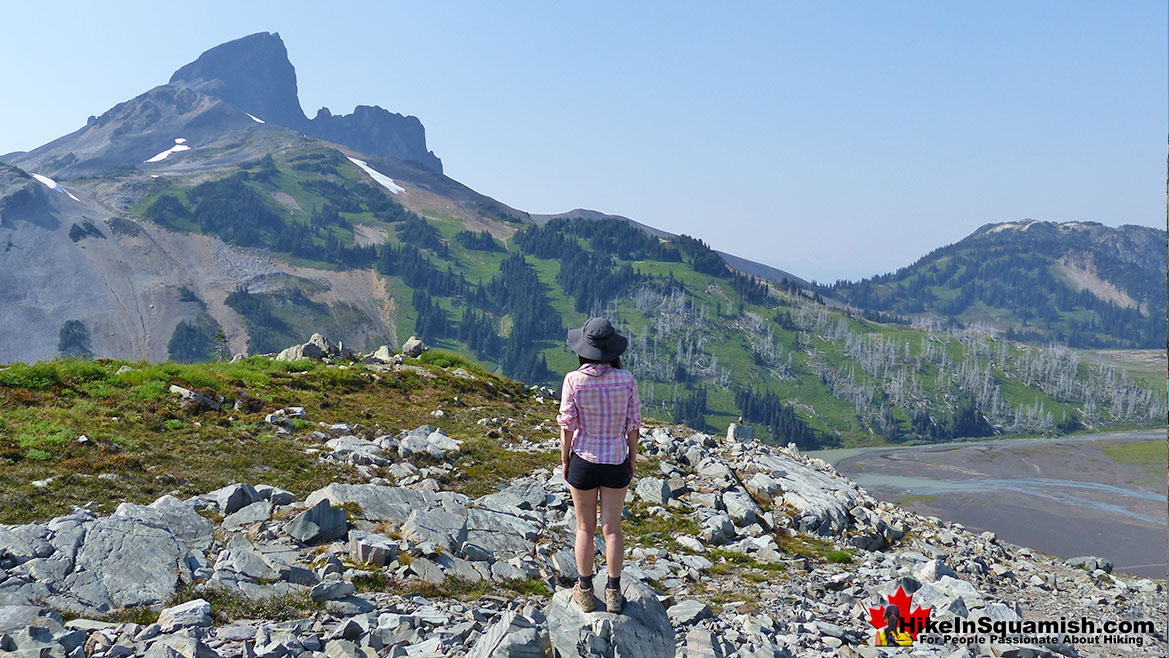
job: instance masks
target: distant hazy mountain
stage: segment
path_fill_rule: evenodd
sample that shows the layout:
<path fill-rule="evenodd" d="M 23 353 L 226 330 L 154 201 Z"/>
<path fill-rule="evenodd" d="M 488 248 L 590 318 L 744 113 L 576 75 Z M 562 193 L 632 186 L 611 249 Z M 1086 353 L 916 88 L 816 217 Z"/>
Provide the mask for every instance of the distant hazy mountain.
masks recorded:
<path fill-rule="evenodd" d="M 826 291 L 860 308 L 897 314 L 929 314 L 998 329 L 1010 337 L 1036 341 L 1061 341 L 1077 347 L 1164 347 L 1166 340 L 1166 230 L 1130 225 L 1114 228 L 1093 222 L 1061 222 L 1021 221 L 985 225 L 959 242 L 938 249 L 899 271 L 855 282 L 839 282 Z"/>
<path fill-rule="evenodd" d="M 742 273 L 775 283 L 787 282 L 804 287 L 811 285 L 807 281 L 795 275 L 771 266 L 756 262 L 725 252 L 716 250 L 715 252 L 732 268 Z M 652 236 L 665 239 L 677 237 L 675 234 L 652 227 L 620 215 L 614 215 L 586 209 L 577 209 L 567 212 L 555 214 L 531 214 L 531 219 L 539 225 L 543 225 L 554 219 L 579 220 L 617 220 L 627 223 Z"/>

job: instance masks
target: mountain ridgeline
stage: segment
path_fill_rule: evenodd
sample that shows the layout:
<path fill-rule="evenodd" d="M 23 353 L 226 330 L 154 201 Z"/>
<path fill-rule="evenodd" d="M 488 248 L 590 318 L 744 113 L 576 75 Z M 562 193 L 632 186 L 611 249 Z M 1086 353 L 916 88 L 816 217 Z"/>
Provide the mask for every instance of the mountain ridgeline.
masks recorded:
<path fill-rule="evenodd" d="M 1001 225 L 983 230 L 890 277 L 818 290 L 779 270 L 720 253 L 704 242 L 592 211 L 533 217 L 444 177 L 416 119 L 360 106 L 352 116 L 305 118 L 296 97 L 296 75 L 278 35 L 259 34 L 211 49 L 159 86 L 90 120 L 86 127 L 31 152 L 12 155 L 0 173 L 0 297 L 1 361 L 32 361 L 62 354 L 188 362 L 276 352 L 319 331 L 362 351 L 401 343 L 412 334 L 517 380 L 554 385 L 577 361 L 564 342 L 564 332 L 601 313 L 631 338 L 623 364 L 637 376 L 646 414 L 700 428 L 721 429 L 740 418 L 771 441 L 814 447 L 1147 426 L 1163 422 L 1167 405 L 1156 384 L 1061 346 L 1031 346 L 1004 338 L 1058 339 L 1088 345 L 1145 345 L 1164 332 L 1164 267 L 1138 230 L 1087 225 Z M 848 301 L 852 307 L 824 304 L 825 298 Z"/>
<path fill-rule="evenodd" d="M 930 314 L 966 324 L 977 324 L 1003 332 L 1006 338 L 1040 343 L 1054 341 L 1081 348 L 1157 348 L 1166 345 L 1166 231 L 1131 225 L 1114 228 L 1091 222 L 1060 223 L 1025 220 L 984 226 L 963 240 L 936 250 L 896 272 L 855 282 L 839 282 L 823 292 L 871 312 L 871 316 Z"/>

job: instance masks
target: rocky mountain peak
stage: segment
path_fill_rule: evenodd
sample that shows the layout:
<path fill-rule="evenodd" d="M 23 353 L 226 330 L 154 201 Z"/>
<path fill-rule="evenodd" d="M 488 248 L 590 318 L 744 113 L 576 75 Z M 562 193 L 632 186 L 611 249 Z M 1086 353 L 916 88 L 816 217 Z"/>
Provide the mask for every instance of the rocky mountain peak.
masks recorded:
<path fill-rule="evenodd" d="M 170 79 L 170 84 L 189 86 L 223 99 L 264 120 L 294 128 L 303 128 L 307 121 L 301 108 L 298 96 L 296 72 L 288 57 L 287 49 L 278 33 L 260 32 L 219 45 L 204 52 L 199 58 L 177 70 Z"/>
<path fill-rule="evenodd" d="M 378 106 L 359 106 L 350 115 L 334 115 L 325 107 L 310 121 L 306 117 L 299 102 L 296 73 L 283 42 L 278 33 L 261 32 L 228 42 L 207 50 L 196 60 L 178 69 L 169 80 L 171 85 L 191 88 L 226 101 L 264 121 L 299 130 L 308 135 L 348 146 L 363 153 L 416 161 L 428 169 L 442 173 L 441 160 L 426 148 L 425 131 L 418 118 L 390 112 Z"/>

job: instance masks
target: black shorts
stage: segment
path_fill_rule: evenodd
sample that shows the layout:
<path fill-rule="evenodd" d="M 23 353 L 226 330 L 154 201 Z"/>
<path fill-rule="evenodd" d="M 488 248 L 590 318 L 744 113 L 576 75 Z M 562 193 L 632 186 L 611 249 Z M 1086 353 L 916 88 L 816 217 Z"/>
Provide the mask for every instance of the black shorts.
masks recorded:
<path fill-rule="evenodd" d="M 626 488 L 630 483 L 633 475 L 630 471 L 628 455 L 624 462 L 619 464 L 603 464 L 590 462 L 580 457 L 577 453 L 573 452 L 570 457 L 567 474 L 565 478 L 572 487 L 583 490 L 589 490 L 601 487 L 616 489 Z"/>

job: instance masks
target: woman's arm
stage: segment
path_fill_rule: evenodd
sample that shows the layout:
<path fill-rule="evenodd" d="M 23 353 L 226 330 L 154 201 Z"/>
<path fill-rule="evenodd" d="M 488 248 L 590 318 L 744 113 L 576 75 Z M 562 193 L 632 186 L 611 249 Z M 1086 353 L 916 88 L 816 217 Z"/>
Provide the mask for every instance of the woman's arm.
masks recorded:
<path fill-rule="evenodd" d="M 629 383 L 630 385 L 629 397 L 627 402 L 625 423 L 624 427 L 627 439 L 630 468 L 630 476 L 634 473 L 639 437 L 639 431 L 641 423 L 640 400 L 636 382 L 631 379 Z"/>
<path fill-rule="evenodd" d="M 627 438 L 630 470 L 631 477 L 635 470 L 635 465 L 637 457 L 637 453 L 639 437 L 639 429 L 636 428 L 628 432 Z"/>
<path fill-rule="evenodd" d="M 571 455 L 571 447 L 573 436 L 573 431 L 562 427 L 560 432 L 561 444 L 561 450 L 563 473 L 563 477 L 567 477 L 568 471 L 568 467 Z"/>
<path fill-rule="evenodd" d="M 562 385 L 561 400 L 557 421 L 560 428 L 562 464 L 563 468 L 563 476 L 567 478 L 572 443 L 578 423 L 578 410 L 575 403 L 575 387 L 571 378 L 566 376 Z"/>

